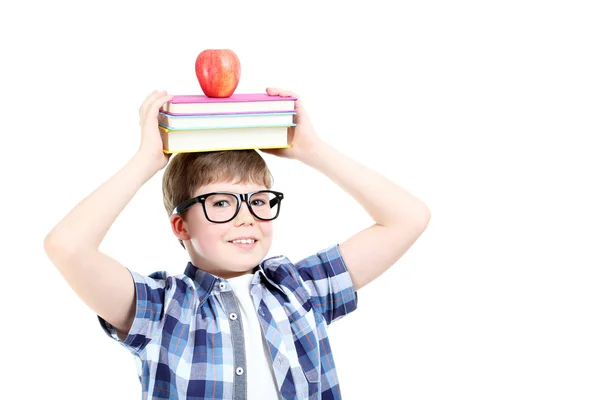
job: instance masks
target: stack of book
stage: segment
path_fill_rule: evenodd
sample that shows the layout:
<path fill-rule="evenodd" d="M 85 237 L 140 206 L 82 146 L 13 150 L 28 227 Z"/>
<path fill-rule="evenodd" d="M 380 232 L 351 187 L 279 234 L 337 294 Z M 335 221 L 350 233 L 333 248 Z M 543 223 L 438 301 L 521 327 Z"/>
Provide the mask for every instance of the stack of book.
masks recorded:
<path fill-rule="evenodd" d="M 187 95 L 175 96 L 160 108 L 158 120 L 165 153 L 201 152 L 205 151 L 251 149 L 282 148 L 289 147 L 287 136 L 288 127 L 294 126 L 294 103 L 297 98 L 291 97 L 270 96 L 266 94 L 234 94 L 226 98 L 214 98 L 201 95 Z"/>

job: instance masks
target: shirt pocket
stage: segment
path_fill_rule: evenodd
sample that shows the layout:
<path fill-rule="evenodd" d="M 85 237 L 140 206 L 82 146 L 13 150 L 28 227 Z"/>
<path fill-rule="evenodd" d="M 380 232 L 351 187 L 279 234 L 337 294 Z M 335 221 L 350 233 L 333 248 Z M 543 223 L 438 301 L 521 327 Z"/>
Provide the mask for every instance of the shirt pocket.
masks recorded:
<path fill-rule="evenodd" d="M 299 362 L 306 378 L 309 383 L 318 383 L 320 379 L 320 356 L 318 336 L 316 334 L 316 324 L 314 312 L 311 308 L 309 311 L 299 316 L 291 322 L 291 328 L 295 347 Z"/>

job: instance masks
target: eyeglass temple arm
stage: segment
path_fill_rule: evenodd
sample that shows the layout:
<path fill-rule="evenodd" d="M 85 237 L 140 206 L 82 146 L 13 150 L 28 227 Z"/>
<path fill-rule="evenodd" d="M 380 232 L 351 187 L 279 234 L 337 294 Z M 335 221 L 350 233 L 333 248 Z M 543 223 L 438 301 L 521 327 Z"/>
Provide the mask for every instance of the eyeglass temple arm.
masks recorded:
<path fill-rule="evenodd" d="M 197 203 L 200 203 L 200 201 L 198 197 L 191 199 L 181 204 L 173 210 L 173 214 L 179 214 L 184 211 L 186 210 L 193 205 Z M 178 209 L 180 209 L 182 210 L 178 212 Z"/>

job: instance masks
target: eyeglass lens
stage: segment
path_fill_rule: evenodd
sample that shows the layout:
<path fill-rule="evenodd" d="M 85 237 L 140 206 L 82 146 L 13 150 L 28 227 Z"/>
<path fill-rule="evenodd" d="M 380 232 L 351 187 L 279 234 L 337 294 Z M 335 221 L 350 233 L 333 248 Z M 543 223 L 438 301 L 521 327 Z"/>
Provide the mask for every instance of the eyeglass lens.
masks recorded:
<path fill-rule="evenodd" d="M 212 194 L 205 199 L 204 206 L 209 220 L 216 222 L 222 222 L 232 219 L 235 214 L 238 207 L 238 201 L 235 196 L 227 194 Z M 256 216 L 261 219 L 268 220 L 273 219 L 277 214 L 279 206 L 279 201 L 273 202 L 273 207 L 271 207 L 271 202 L 276 196 L 270 192 L 261 192 L 253 194 L 250 198 L 251 209 Z"/>

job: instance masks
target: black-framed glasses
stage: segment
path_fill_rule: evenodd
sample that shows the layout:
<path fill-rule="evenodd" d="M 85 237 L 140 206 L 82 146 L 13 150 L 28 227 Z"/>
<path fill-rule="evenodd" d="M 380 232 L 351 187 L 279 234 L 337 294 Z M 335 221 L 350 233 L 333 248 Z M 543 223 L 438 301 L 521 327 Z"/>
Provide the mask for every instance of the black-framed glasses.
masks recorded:
<path fill-rule="evenodd" d="M 202 204 L 204 213 L 208 221 L 215 223 L 223 223 L 228 222 L 234 219 L 240 211 L 242 203 L 246 203 L 251 213 L 256 219 L 264 221 L 274 220 L 279 214 L 281 202 L 284 196 L 283 193 L 270 190 L 261 190 L 244 194 L 228 192 L 214 192 L 203 194 L 183 202 L 174 209 L 173 214 L 182 214 L 192 206 L 198 203 Z"/>

